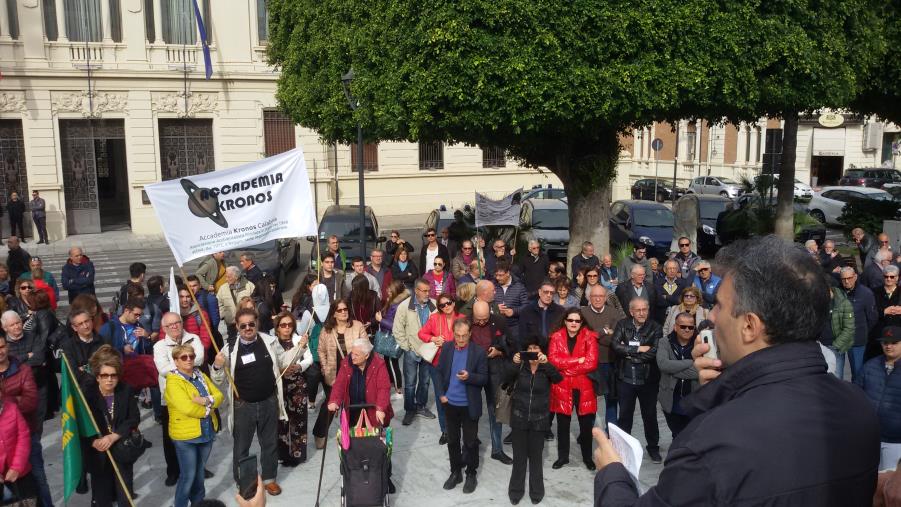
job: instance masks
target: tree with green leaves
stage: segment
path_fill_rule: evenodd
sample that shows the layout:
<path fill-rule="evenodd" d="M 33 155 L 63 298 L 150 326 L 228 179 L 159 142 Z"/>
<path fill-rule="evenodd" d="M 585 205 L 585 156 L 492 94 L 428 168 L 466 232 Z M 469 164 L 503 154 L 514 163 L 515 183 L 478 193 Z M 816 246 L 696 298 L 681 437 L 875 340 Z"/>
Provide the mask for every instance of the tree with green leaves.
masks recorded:
<path fill-rule="evenodd" d="M 356 122 L 361 122 L 367 140 L 434 140 L 501 147 L 527 167 L 546 167 L 560 178 L 569 197 L 571 256 L 585 239 L 593 241 L 602 252 L 608 249 L 608 208 L 620 150 L 618 135 L 655 121 L 693 117 L 755 119 L 762 114 L 819 107 L 837 94 L 812 93 L 802 79 L 836 79 L 836 88 L 853 81 L 854 74 L 841 58 L 825 58 L 817 53 L 817 46 L 844 55 L 856 52 L 846 46 L 845 29 L 817 35 L 813 29 L 835 29 L 834 24 L 805 18 L 848 18 L 859 0 L 800 1 L 782 9 L 766 1 L 662 0 L 651 2 L 584 0 L 561 2 L 546 0 L 375 0 L 367 2 L 344 0 L 269 0 L 269 60 L 281 70 L 277 95 L 280 105 L 297 123 L 315 130 L 327 141 L 353 142 Z M 353 67 L 353 93 L 361 104 L 352 113 L 343 94 L 339 77 Z M 824 68 L 836 61 L 843 63 L 836 68 Z"/>
<path fill-rule="evenodd" d="M 897 21 L 901 15 L 901 0 L 886 0 L 878 4 L 876 12 L 880 19 L 888 20 L 884 27 L 884 40 L 888 50 L 883 53 L 882 59 L 876 62 L 871 78 L 867 80 L 865 87 L 852 105 L 853 110 L 866 114 L 874 114 L 883 119 L 901 125 L 901 49 L 901 24 Z"/>

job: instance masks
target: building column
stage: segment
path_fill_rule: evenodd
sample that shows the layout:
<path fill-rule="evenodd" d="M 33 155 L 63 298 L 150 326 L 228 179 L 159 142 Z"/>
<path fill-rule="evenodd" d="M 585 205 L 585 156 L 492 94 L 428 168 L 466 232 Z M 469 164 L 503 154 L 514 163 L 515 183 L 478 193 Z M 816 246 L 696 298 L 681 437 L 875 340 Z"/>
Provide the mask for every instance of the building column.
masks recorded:
<path fill-rule="evenodd" d="M 66 29 L 66 15 L 65 0 L 55 0 L 56 12 L 56 19 L 58 36 L 57 41 L 63 43 L 67 43 L 69 42 Z"/>
<path fill-rule="evenodd" d="M 5 3 L 0 3 L 0 40 L 6 41 L 11 40 L 10 31 L 10 25 L 9 12 L 7 8 Z"/>
<path fill-rule="evenodd" d="M 110 15 L 109 0 L 100 0 L 101 9 L 102 39 L 102 43 L 112 43 L 111 32 L 111 22 Z"/>
<path fill-rule="evenodd" d="M 159 44 L 164 42 L 163 37 L 163 33 L 162 26 L 163 28 L 162 13 L 162 5 L 161 7 L 162 0 L 154 0 L 153 3 L 154 13 L 155 37 L 155 44 Z"/>

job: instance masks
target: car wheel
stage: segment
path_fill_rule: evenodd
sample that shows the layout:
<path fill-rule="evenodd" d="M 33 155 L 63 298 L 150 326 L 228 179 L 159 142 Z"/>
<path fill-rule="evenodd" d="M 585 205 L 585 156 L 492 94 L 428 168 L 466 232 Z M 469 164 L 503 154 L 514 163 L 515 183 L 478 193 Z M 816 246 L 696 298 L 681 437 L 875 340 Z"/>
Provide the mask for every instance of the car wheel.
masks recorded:
<path fill-rule="evenodd" d="M 718 194 L 722 197 L 729 198 L 729 196 L 728 192 L 724 191 L 723 191 Z"/>
<path fill-rule="evenodd" d="M 821 223 L 825 224 L 826 222 L 826 218 L 823 212 L 819 210 L 810 210 L 809 215 Z"/>

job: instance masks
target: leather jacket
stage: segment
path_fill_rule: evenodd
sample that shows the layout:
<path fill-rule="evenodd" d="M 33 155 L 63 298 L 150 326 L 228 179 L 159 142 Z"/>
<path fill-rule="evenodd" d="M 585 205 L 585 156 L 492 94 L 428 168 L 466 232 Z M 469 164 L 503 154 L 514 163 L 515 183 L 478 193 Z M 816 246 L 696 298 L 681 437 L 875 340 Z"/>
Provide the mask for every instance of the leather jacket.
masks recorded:
<path fill-rule="evenodd" d="M 662 330 L 661 325 L 649 318 L 640 329 L 636 329 L 633 318 L 626 318 L 617 323 L 612 340 L 612 347 L 617 358 L 617 375 L 618 379 L 628 384 L 639 386 L 659 382 L 659 370 L 656 365 L 656 357 L 658 342 L 662 337 Z M 645 345 L 650 346 L 650 350 L 643 352 L 638 352 L 638 348 Z"/>

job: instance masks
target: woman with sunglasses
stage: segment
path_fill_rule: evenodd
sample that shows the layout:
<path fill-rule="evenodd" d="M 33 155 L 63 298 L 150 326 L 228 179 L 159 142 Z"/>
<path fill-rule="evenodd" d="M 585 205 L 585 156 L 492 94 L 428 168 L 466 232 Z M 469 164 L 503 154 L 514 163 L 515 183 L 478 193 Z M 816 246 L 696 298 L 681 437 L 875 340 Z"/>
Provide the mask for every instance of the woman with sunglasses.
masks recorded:
<path fill-rule="evenodd" d="M 207 375 L 195 367 L 196 351 L 191 345 L 179 344 L 172 348 L 171 355 L 176 367 L 175 371 L 168 374 L 166 379 L 165 398 L 169 413 L 168 431 L 174 445 L 180 471 L 176 487 L 174 503 L 175 507 L 187 507 L 189 503 L 194 506 L 205 497 L 205 464 L 210 454 L 220 423 L 216 410 L 223 402 L 223 395 Z"/>
<path fill-rule="evenodd" d="M 690 286 L 683 289 L 680 297 L 679 304 L 671 306 L 668 308 L 663 327 L 663 335 L 666 336 L 673 332 L 675 325 L 676 317 L 682 313 L 686 313 L 694 317 L 697 325 L 708 318 L 710 311 L 702 306 L 702 298 L 700 290 L 695 286 Z"/>
<path fill-rule="evenodd" d="M 410 257 L 410 252 L 405 248 L 397 248 L 394 254 L 391 266 L 392 279 L 396 281 L 401 281 L 408 291 L 412 292 L 415 281 L 420 275 L 420 271 Z"/>
<path fill-rule="evenodd" d="M 580 303 L 583 307 L 588 304 L 588 296 L 591 292 L 591 288 L 600 284 L 600 271 L 598 267 L 594 266 L 583 269 L 584 279 L 581 291 L 576 290 L 574 295 L 577 295 L 580 299 Z"/>
<path fill-rule="evenodd" d="M 319 336 L 318 347 L 318 353 L 324 382 L 323 387 L 326 399 L 330 398 L 331 388 L 335 381 L 340 363 L 350 350 L 354 341 L 359 338 L 367 338 L 366 330 L 361 322 L 353 320 L 350 315 L 350 302 L 345 299 L 339 299 L 332 303 L 330 309 Z M 327 411 L 321 408 L 314 425 L 313 432 L 316 448 L 321 450 L 326 444 L 328 418 Z"/>
<path fill-rule="evenodd" d="M 439 374 L 437 367 L 443 344 L 448 341 L 453 341 L 454 337 L 453 330 L 453 322 L 460 318 L 464 318 L 464 315 L 456 312 L 454 298 L 451 294 L 441 294 L 436 299 L 437 311 L 430 315 L 428 319 L 418 332 L 419 339 L 425 343 L 433 343 L 439 348 L 429 367 L 429 371 L 435 393 L 436 406 L 441 432 L 439 442 L 440 446 L 446 443 L 446 425 L 443 404 L 439 402 L 438 387 L 435 381 Z"/>
<path fill-rule="evenodd" d="M 552 464 L 552 469 L 558 469 L 569 463 L 570 434 L 569 430 L 573 412 L 577 415 L 579 426 L 579 434 L 577 441 L 580 446 L 583 462 L 590 471 L 595 469 L 592 457 L 592 439 L 591 432 L 597 407 L 597 402 L 594 386 L 588 375 L 597 368 L 598 352 L 598 335 L 588 328 L 580 309 L 571 308 L 564 313 L 564 326 L 549 337 L 548 354 L 549 362 L 557 368 L 563 377 L 562 381 L 551 386 L 550 405 L 551 413 L 556 414 L 557 428 L 557 443 L 558 459 Z"/>
<path fill-rule="evenodd" d="M 115 475 L 109 458 L 106 452 L 118 441 L 129 436 L 139 425 L 140 419 L 136 397 L 128 386 L 120 381 L 122 377 L 122 360 L 120 354 L 110 345 L 103 345 L 91 356 L 88 364 L 93 375 L 81 386 L 89 407 L 101 433 L 95 437 L 81 438 L 83 453 L 88 455 L 87 469 L 91 477 L 92 506 L 111 507 L 114 501 L 119 505 L 127 505 L 126 495 Z M 133 463 L 117 463 L 122 478 L 133 499 Z"/>
<path fill-rule="evenodd" d="M 658 400 L 664 413 L 667 424 L 672 433 L 673 439 L 689 424 L 690 418 L 681 405 L 681 400 L 699 386 L 698 381 L 698 371 L 693 367 L 692 349 L 697 335 L 696 317 L 686 312 L 680 312 L 674 319 L 674 330 L 666 335 L 666 341 L 661 339 L 656 352 L 656 361 L 660 371 L 660 378 L 658 394 Z"/>
<path fill-rule="evenodd" d="M 289 356 L 301 356 L 300 368 L 284 374 L 282 378 L 285 409 L 288 419 L 279 421 L 279 434 L 278 449 L 279 459 L 283 466 L 294 467 L 306 461 L 307 455 L 307 410 L 308 390 L 305 372 L 313 362 L 313 355 L 309 348 L 308 334 L 298 335 L 297 322 L 292 313 L 282 312 L 274 318 L 275 325 L 274 334 L 278 342 Z"/>
<path fill-rule="evenodd" d="M 456 290 L 456 283 L 450 272 L 445 269 L 447 266 L 446 257 L 439 256 L 434 259 L 433 269 L 426 272 L 422 278 L 429 282 L 430 288 L 430 298 L 437 299 L 438 295 L 444 293 L 451 294 L 455 294 Z"/>

